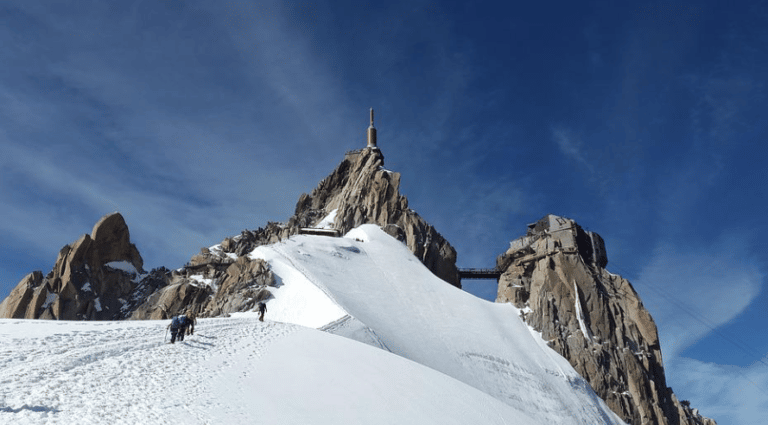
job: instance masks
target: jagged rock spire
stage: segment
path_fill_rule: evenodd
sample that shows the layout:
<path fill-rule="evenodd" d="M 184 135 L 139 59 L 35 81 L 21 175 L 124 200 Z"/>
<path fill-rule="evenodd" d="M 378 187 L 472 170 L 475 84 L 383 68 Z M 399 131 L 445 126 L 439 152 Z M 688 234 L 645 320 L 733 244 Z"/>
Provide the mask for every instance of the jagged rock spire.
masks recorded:
<path fill-rule="evenodd" d="M 121 299 L 131 293 L 137 287 L 139 276 L 143 271 L 143 261 L 137 249 L 130 241 L 130 233 L 122 215 L 117 212 L 102 217 L 93 228 L 91 234 L 84 234 L 75 242 L 62 248 L 51 272 L 45 278 L 40 271 L 33 272 L 24 278 L 0 305 L 0 318 L 11 318 L 75 320 L 91 319 L 96 321 L 117 318 L 123 305 Z"/>
<path fill-rule="evenodd" d="M 363 224 L 378 224 L 391 234 L 401 239 L 409 248 L 435 275 L 452 284 L 460 287 L 456 265 L 456 250 L 438 232 L 414 211 L 409 209 L 407 198 L 399 193 L 400 174 L 384 169 L 384 154 L 378 149 L 365 149 L 349 153 L 333 173 L 326 177 L 311 194 L 303 194 L 298 201 L 295 214 L 288 223 L 290 227 L 313 227 L 335 210 L 334 228 L 343 234 L 352 229 Z"/>
<path fill-rule="evenodd" d="M 501 274 L 496 302 L 511 302 L 524 311 L 522 319 L 537 330 L 553 349 L 565 357 L 615 413 L 630 425 L 715 425 L 714 421 L 700 415 L 686 403 L 680 402 L 666 383 L 661 350 L 656 325 L 629 281 L 604 269 L 608 261 L 603 239 L 595 233 L 583 230 L 574 220 L 549 214 L 529 227 L 526 235 L 511 242 L 510 247 L 496 262 Z"/>

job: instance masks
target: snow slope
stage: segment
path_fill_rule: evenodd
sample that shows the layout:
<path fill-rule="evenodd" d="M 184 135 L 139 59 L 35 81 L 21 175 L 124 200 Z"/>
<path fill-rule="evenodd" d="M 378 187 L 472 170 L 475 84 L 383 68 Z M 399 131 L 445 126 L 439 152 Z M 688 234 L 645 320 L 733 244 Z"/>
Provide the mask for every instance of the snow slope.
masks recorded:
<path fill-rule="evenodd" d="M 586 381 L 560 356 L 548 347 L 541 337 L 520 320 L 518 310 L 509 304 L 496 304 L 480 299 L 447 284 L 433 275 L 399 242 L 374 225 L 363 225 L 341 238 L 298 236 L 281 243 L 257 248 L 250 256 L 267 260 L 279 276 L 281 270 L 290 270 L 297 280 L 314 284 L 356 323 L 354 332 L 342 331 L 345 336 L 363 336 L 357 340 L 381 346 L 394 353 L 453 377 L 546 424 L 583 424 L 622 423 L 593 392 Z M 276 320 L 288 320 L 277 312 L 272 316 Z M 277 305 L 280 298 L 279 288 L 275 293 Z"/>
<path fill-rule="evenodd" d="M 524 414 L 472 388 L 442 374 L 391 354 L 345 338 L 302 327 L 241 317 L 237 318 L 200 320 L 195 335 L 173 345 L 164 342 L 165 323 L 155 321 L 137 322 L 67 322 L 0 320 L 0 423 L 5 424 L 334 424 L 391 424 L 394 419 L 404 423 L 480 423 L 503 424 L 502 418 L 519 418 L 510 423 L 531 423 Z"/>
<path fill-rule="evenodd" d="M 482 301 L 435 278 L 403 245 L 374 226 L 364 226 L 341 238 L 299 236 L 278 244 L 257 248 L 250 256 L 266 259 L 278 277 L 278 287 L 272 289 L 275 298 L 268 302 L 267 322 L 260 322 L 249 312 L 226 318 L 199 320 L 195 335 L 175 345 L 164 343 L 166 321 L 72 322 L 0 320 L 0 423 L 19 424 L 231 424 L 389 424 L 393 423 L 486 424 L 581 424 L 620 423 L 571 367 L 520 320 L 514 307 Z"/>

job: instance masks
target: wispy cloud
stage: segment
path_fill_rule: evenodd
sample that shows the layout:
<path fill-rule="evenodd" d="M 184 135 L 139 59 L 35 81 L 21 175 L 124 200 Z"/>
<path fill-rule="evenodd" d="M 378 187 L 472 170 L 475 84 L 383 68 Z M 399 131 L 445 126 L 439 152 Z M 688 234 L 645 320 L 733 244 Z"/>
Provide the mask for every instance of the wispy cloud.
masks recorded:
<path fill-rule="evenodd" d="M 718 423 L 741 424 L 754 424 L 763 423 L 768 414 L 768 356 L 761 361 L 747 367 L 742 367 L 707 363 L 687 358 L 679 358 L 667 364 L 667 369 L 682 370 L 686 373 L 672 374 L 667 382 L 681 398 L 690 400 L 692 407 L 699 407 L 703 415 L 715 419 Z"/>
<path fill-rule="evenodd" d="M 198 249 L 246 228 L 289 217 L 300 193 L 311 190 L 338 158 L 338 145 L 352 139 L 348 116 L 344 114 L 346 99 L 323 62 L 312 55 L 302 37 L 287 28 L 283 9 L 274 7 L 271 15 L 255 14 L 247 8 L 225 9 L 223 21 L 210 20 L 204 29 L 222 34 L 233 31 L 234 49 L 223 39 L 219 41 L 223 51 L 239 49 L 249 60 L 247 66 L 223 53 L 213 65 L 197 63 L 195 52 L 184 54 L 184 50 L 205 48 L 207 42 L 178 44 L 181 53 L 169 48 L 178 41 L 173 30 L 154 35 L 156 40 L 128 37 L 135 46 L 123 45 L 119 48 L 77 30 L 83 19 L 111 26 L 110 37 L 135 32 L 141 21 L 129 13 L 112 16 L 97 7 L 96 15 L 74 15 L 52 21 L 48 10 L 24 8 L 28 18 L 52 33 L 68 37 L 71 30 L 82 36 L 72 39 L 69 47 L 35 69 L 35 77 L 0 82 L 0 117 L 15 130 L 1 134 L 3 148 L 1 184 L 0 233 L 26 246 L 36 246 L 52 258 L 60 247 L 87 232 L 100 216 L 118 209 L 125 216 L 134 238 L 149 265 L 177 266 Z M 227 72 L 253 73 L 253 79 L 241 79 L 236 92 L 220 87 L 226 83 Z M 49 48 L 43 40 L 29 40 L 30 55 Z M 182 32 L 187 22 L 181 20 L 175 30 Z"/>
<path fill-rule="evenodd" d="M 715 419 L 720 423 L 744 424 L 761 422 L 768 412 L 768 393 L 765 389 L 768 378 L 768 369 L 764 358 L 750 367 L 743 367 L 709 363 L 684 356 L 685 349 L 703 338 L 716 338 L 723 344 L 734 345 L 735 349 L 750 348 L 750 341 L 742 341 L 739 335 L 721 333 L 723 329 L 743 312 L 759 297 L 765 278 L 765 273 L 751 251 L 749 237 L 735 233 L 722 236 L 709 246 L 695 246 L 683 241 L 667 240 L 658 244 L 650 260 L 633 282 L 645 305 L 651 313 L 658 327 L 668 385 L 673 388 L 678 398 L 690 400 L 692 406 L 700 409 L 702 414 Z M 742 353 L 754 357 L 755 351 L 750 349 Z"/>
<path fill-rule="evenodd" d="M 748 306 L 759 294 L 765 275 L 750 252 L 748 239 L 734 235 L 726 235 L 711 246 L 693 248 L 689 245 L 679 245 L 673 241 L 662 242 L 657 247 L 650 261 L 642 270 L 634 283 L 644 302 L 656 321 L 658 327 L 665 361 L 674 361 L 686 347 L 731 321 Z"/>
<path fill-rule="evenodd" d="M 562 127 L 555 127 L 550 130 L 552 135 L 561 153 L 573 161 L 579 166 L 583 167 L 588 171 L 590 175 L 594 174 L 595 170 L 592 164 L 588 161 L 583 148 L 583 144 L 581 140 L 573 130 Z"/>

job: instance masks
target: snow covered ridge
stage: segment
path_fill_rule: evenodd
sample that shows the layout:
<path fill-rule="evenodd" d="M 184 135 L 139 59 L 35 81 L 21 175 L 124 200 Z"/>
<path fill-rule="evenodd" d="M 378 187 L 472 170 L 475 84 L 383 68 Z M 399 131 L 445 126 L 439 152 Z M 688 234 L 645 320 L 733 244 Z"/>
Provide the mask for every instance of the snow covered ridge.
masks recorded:
<path fill-rule="evenodd" d="M 201 319 L 194 335 L 175 345 L 163 343 L 166 321 L 72 322 L 0 320 L 0 423 L 182 423 L 385 424 L 398 423 L 493 424 L 622 424 L 570 365 L 518 318 L 520 312 L 510 305 L 489 303 L 444 283 L 425 268 L 404 245 L 372 225 L 363 225 L 341 238 L 296 235 L 286 241 L 254 249 L 248 256 L 265 260 L 280 282 L 272 289 L 265 323 L 245 312 L 226 319 Z"/>
<path fill-rule="evenodd" d="M 519 311 L 509 304 L 497 304 L 482 300 L 449 285 L 437 278 L 401 243 L 384 233 L 377 225 L 363 225 L 351 231 L 342 239 L 307 236 L 293 237 L 282 243 L 257 248 L 250 256 L 265 259 L 279 277 L 281 268 L 291 268 L 303 280 L 311 282 L 348 315 L 360 323 L 356 335 L 366 342 L 374 341 L 394 353 L 444 373 L 536 418 L 547 418 L 546 423 L 622 423 L 594 394 L 587 383 L 573 369 L 568 362 L 549 348 L 544 341 L 519 319 Z M 274 292 L 276 304 L 281 298 L 279 288 Z M 584 415 L 584 422 L 573 421 L 574 416 Z"/>

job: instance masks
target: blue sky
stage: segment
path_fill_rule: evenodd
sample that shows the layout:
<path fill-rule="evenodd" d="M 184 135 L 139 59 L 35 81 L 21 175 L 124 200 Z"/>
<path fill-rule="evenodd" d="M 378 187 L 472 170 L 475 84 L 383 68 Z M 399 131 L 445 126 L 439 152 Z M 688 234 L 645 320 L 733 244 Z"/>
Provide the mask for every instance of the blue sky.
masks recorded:
<path fill-rule="evenodd" d="M 508 2 L 270 2 L 170 0 L 46 2 L 9 0 L 0 4 L 0 251 L 0 290 L 7 293 L 31 270 L 50 271 L 59 249 L 90 229 L 106 213 L 120 210 L 148 267 L 179 267 L 200 249 L 246 229 L 289 218 L 301 192 L 308 192 L 340 162 L 345 151 L 364 146 L 369 107 L 375 108 L 379 142 L 389 169 L 403 173 L 401 189 L 411 205 L 457 247 L 460 267 L 492 266 L 509 241 L 525 233 L 526 224 L 551 213 L 569 217 L 606 239 L 610 270 L 631 280 L 659 325 L 669 386 L 721 425 L 759 423 L 768 413 L 768 294 L 766 290 L 768 190 L 766 170 L 768 5 L 765 1 L 648 3 Z M 493 283 L 468 283 L 466 289 L 488 299 L 496 293 Z"/>

